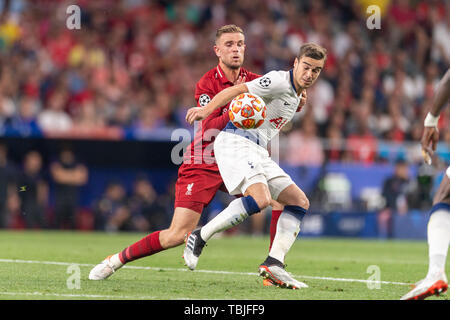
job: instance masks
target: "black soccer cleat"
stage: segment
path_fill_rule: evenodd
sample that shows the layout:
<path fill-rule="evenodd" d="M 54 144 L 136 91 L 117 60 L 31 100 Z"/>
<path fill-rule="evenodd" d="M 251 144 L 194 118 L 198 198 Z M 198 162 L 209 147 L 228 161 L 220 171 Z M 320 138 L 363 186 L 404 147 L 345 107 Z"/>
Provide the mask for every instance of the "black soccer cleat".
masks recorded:
<path fill-rule="evenodd" d="M 197 229 L 187 234 L 185 242 L 186 244 L 184 251 L 183 257 L 186 265 L 189 269 L 194 270 L 198 262 L 199 256 L 201 255 L 203 248 L 207 243 L 201 238 L 200 233 L 200 229 Z"/>

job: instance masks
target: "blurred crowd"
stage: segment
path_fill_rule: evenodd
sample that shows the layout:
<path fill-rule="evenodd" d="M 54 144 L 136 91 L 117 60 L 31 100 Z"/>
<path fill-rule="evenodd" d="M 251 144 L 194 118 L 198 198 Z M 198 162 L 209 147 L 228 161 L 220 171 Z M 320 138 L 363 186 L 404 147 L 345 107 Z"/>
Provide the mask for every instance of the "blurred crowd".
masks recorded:
<path fill-rule="evenodd" d="M 47 136 L 119 138 L 130 132 L 136 136 L 156 134 L 160 130 L 187 127 L 184 117 L 187 108 L 194 105 L 194 86 L 202 75 L 218 63 L 213 48 L 215 30 L 224 24 L 233 23 L 245 29 L 247 47 L 244 66 L 254 72 L 262 74 L 274 69 L 290 69 L 300 44 L 315 41 L 328 49 L 328 60 L 320 79 L 308 92 L 307 107 L 299 114 L 294 124 L 286 128 L 282 138 L 290 152 L 281 152 L 282 159 L 292 165 L 319 165 L 330 160 L 373 162 L 383 160 L 382 143 L 419 141 L 424 116 L 431 103 L 435 87 L 450 63 L 450 2 L 442 0 L 421 1 L 407 0 L 377 1 L 381 14 L 380 29 L 369 29 L 366 24 L 369 1 L 357 0 L 254 1 L 250 0 L 181 0 L 177 1 L 119 0 L 75 1 L 81 8 L 81 26 L 79 30 L 66 28 L 67 8 L 74 1 L 40 0 L 1 0 L 0 5 L 0 127 L 4 134 L 28 136 L 41 131 Z M 442 142 L 450 142 L 450 107 L 439 122 Z M 420 149 L 405 155 L 414 162 L 420 158 Z M 299 148 L 309 152 L 294 152 Z"/>
<path fill-rule="evenodd" d="M 93 230 L 113 232 L 120 231 L 135 231 L 146 232 L 164 229 L 169 226 L 174 211 L 175 189 L 175 181 L 166 174 L 163 182 L 160 178 L 149 179 L 150 170 L 142 169 L 124 174 L 118 173 L 113 166 L 106 168 L 86 165 L 80 159 L 81 154 L 74 151 L 70 143 L 63 142 L 56 153 L 45 153 L 45 149 L 27 148 L 18 161 L 9 155 L 11 147 L 0 141 L 0 229 L 70 229 Z M 405 159 L 398 158 L 393 166 L 380 165 L 369 167 L 359 165 L 368 173 L 362 178 L 351 178 L 354 173 L 321 167 L 308 188 L 311 212 L 325 214 L 332 212 L 378 212 L 381 226 L 389 235 L 393 215 L 406 215 L 412 212 L 427 213 L 432 204 L 432 198 L 440 179 L 439 172 L 444 172 L 447 165 L 441 161 L 436 168 L 425 164 L 417 166 L 409 164 Z M 231 233 L 241 232 L 259 235 L 267 233 L 271 209 L 267 208 L 262 214 L 256 215 L 240 226 L 230 230 Z M 204 224 L 227 206 L 233 197 L 220 191 L 201 215 L 200 224 Z M 308 184 L 309 179 L 303 175 L 312 167 L 289 167 L 299 173 L 299 182 Z M 376 182 L 371 181 L 373 174 L 384 176 Z M 106 169 L 103 177 L 99 175 L 99 171 Z M 358 190 L 359 195 L 355 195 L 352 189 Z M 388 174 L 382 172 L 390 168 Z"/>
<path fill-rule="evenodd" d="M 173 209 L 174 195 L 173 185 L 169 187 L 169 192 L 163 195 L 157 194 L 151 181 L 144 173 L 135 177 L 131 190 L 127 190 L 122 181 L 111 178 L 106 184 L 101 195 L 92 197 L 91 203 L 84 208 L 80 203 L 80 189 L 89 183 L 89 168 L 79 161 L 76 155 L 69 146 L 63 146 L 58 155 L 47 161 L 39 151 L 31 149 L 25 153 L 22 163 L 13 162 L 8 154 L 8 149 L 6 145 L 0 143 L 0 228 L 19 229 L 77 229 L 111 231 L 146 231 L 163 229 L 168 226 Z"/>

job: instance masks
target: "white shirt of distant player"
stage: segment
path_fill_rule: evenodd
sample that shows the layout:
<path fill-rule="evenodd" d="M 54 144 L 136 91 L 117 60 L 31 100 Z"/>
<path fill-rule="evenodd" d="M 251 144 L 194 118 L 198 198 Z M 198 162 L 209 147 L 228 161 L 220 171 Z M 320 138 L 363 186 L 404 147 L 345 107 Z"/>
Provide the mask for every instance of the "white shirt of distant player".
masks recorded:
<path fill-rule="evenodd" d="M 247 130 L 258 136 L 262 142 L 261 145 L 266 146 L 271 139 L 277 135 L 283 126 L 293 118 L 300 102 L 301 96 L 297 94 L 293 86 L 292 71 L 271 71 L 263 76 L 246 83 L 249 93 L 254 94 L 262 98 L 266 105 L 266 118 L 264 122 L 259 128 Z"/>

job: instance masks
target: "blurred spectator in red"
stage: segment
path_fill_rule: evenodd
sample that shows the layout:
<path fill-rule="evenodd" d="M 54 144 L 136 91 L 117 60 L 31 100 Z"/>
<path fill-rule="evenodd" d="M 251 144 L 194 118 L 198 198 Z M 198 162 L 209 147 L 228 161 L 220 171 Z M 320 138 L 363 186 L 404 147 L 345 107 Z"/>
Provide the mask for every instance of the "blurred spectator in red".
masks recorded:
<path fill-rule="evenodd" d="M 414 25 L 416 21 L 416 13 L 414 9 L 411 4 L 410 0 L 393 0 L 390 6 L 389 13 L 389 22 L 390 26 L 391 36 L 395 42 L 393 43 L 398 43 L 408 36 L 409 32 L 413 30 Z"/>
<path fill-rule="evenodd" d="M 388 115 L 382 115 L 382 117 L 379 121 L 379 128 L 384 138 L 393 142 L 403 142 L 406 134 L 409 130 L 410 122 L 402 113 L 400 104 L 398 100 L 394 97 L 392 97 L 389 102 L 388 107 Z"/>
<path fill-rule="evenodd" d="M 368 105 L 364 103 L 356 103 L 353 107 L 353 113 L 352 111 L 353 121 L 349 126 L 354 125 L 349 130 L 349 134 L 346 141 L 346 147 L 350 153 L 353 161 L 360 162 L 367 164 L 373 163 L 375 161 L 377 153 L 377 138 L 371 133 L 370 126 L 373 121 L 371 115 L 371 111 Z"/>
<path fill-rule="evenodd" d="M 388 50 L 387 45 L 385 39 L 381 37 L 377 37 L 374 41 L 373 48 L 374 54 L 375 56 L 376 66 L 379 71 L 382 72 L 390 68 L 391 64 L 391 55 L 389 51 Z"/>
<path fill-rule="evenodd" d="M 345 145 L 344 144 L 344 137 L 342 132 L 340 128 L 336 125 L 331 126 L 327 127 L 326 139 L 325 158 L 328 161 L 339 161 L 341 160 Z"/>
<path fill-rule="evenodd" d="M 310 112 L 310 116 L 304 117 L 298 127 L 291 132 L 290 133 L 287 138 L 287 148 L 285 158 L 286 163 L 293 166 L 321 166 L 324 161 L 324 153 L 321 141 L 317 136 L 317 127 Z"/>

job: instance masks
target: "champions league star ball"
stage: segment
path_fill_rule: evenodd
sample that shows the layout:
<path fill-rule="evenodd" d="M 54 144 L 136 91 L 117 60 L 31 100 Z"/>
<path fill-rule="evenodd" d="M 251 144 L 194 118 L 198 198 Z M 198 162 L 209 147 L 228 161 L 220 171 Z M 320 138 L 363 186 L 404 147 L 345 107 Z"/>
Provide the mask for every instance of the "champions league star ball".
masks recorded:
<path fill-rule="evenodd" d="M 264 122 L 266 115 L 266 106 L 263 100 L 259 97 L 255 95 L 248 93 L 244 93 L 235 97 L 231 102 L 229 108 L 229 116 L 230 120 L 237 128 L 242 129 L 255 129 L 261 126 Z"/>

